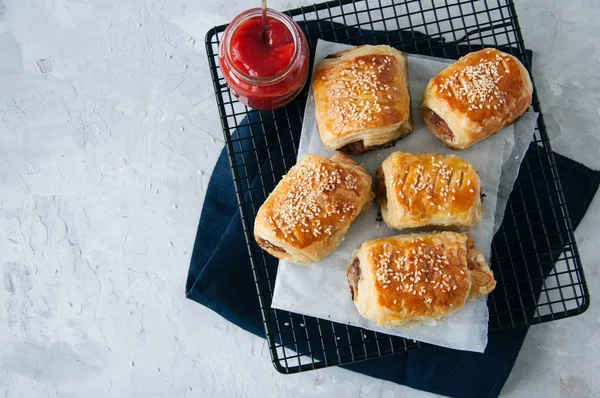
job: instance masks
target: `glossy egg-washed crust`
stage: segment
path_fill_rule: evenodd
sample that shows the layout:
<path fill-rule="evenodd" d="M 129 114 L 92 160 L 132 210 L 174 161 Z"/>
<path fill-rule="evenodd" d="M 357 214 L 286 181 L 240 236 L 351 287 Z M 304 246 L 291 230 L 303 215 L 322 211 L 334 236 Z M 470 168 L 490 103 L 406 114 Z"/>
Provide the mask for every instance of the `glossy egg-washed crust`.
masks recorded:
<path fill-rule="evenodd" d="M 421 111 L 423 118 L 429 129 L 450 147 L 456 149 L 464 149 L 492 135 L 511 123 L 523 114 L 531 104 L 533 87 L 528 71 L 516 57 L 491 48 L 487 48 L 482 50 L 468 54 L 449 66 L 429 81 L 424 94 Z"/>
<path fill-rule="evenodd" d="M 455 229 L 468 229 L 476 225 L 482 217 L 481 182 L 476 170 L 469 162 L 455 155 L 441 155 L 428 153 L 416 154 L 394 152 L 383 161 L 376 174 L 376 199 L 385 222 L 389 227 L 399 229 L 426 227 L 449 227 Z"/>
<path fill-rule="evenodd" d="M 438 320 L 463 308 L 467 300 L 488 294 L 494 289 L 496 284 L 492 272 L 479 251 L 475 248 L 471 236 L 467 234 L 451 232 L 403 235 L 368 241 L 359 246 L 354 253 L 347 272 L 352 297 L 359 312 L 365 318 L 385 327 L 391 327 L 408 323 L 417 323 L 429 320 Z"/>
<path fill-rule="evenodd" d="M 307 154 L 300 159 L 281 180 L 258 211 L 255 221 L 254 234 L 257 244 L 275 257 L 299 264 L 307 264 L 317 261 L 333 252 L 341 242 L 344 236 L 357 216 L 368 208 L 374 196 L 372 192 L 372 180 L 366 170 L 347 155 L 338 152 L 330 159 L 317 155 Z"/>
<path fill-rule="evenodd" d="M 386 45 L 374 46 L 366 45 L 331 54 L 320 62 L 315 70 L 313 80 L 313 89 L 315 101 L 317 126 L 324 145 L 330 148 L 354 154 L 360 154 L 376 148 L 389 146 L 412 131 L 412 123 L 410 97 L 408 86 L 408 63 L 406 54 Z"/>

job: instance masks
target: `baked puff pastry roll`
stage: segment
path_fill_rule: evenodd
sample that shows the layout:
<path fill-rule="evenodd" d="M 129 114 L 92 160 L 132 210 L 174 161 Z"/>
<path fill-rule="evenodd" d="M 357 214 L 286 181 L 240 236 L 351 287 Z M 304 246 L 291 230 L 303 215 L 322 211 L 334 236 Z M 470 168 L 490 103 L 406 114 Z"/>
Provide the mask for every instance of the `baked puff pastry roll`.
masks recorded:
<path fill-rule="evenodd" d="M 454 149 L 465 149 L 497 132 L 521 116 L 531 104 L 533 88 L 529 73 L 517 58 L 492 48 L 487 48 L 467 55 L 450 65 L 434 78 L 430 80 L 425 90 L 422 105 L 422 116 L 429 129 L 448 146 Z"/>
<path fill-rule="evenodd" d="M 321 61 L 316 68 L 313 79 L 313 89 L 315 101 L 317 126 L 323 143 L 329 148 L 357 155 L 376 148 L 391 146 L 394 142 L 410 133 L 413 128 L 412 123 L 410 97 L 408 86 L 408 63 L 406 54 L 388 46 L 383 45 L 375 46 L 365 45 L 330 55 Z"/>
<path fill-rule="evenodd" d="M 482 217 L 481 182 L 476 170 L 469 162 L 455 155 L 417 154 L 394 152 L 383 161 L 376 174 L 376 200 L 380 208 L 383 219 L 389 227 L 399 229 L 426 227 L 441 227 L 457 229 L 469 229 L 479 223 Z"/>
<path fill-rule="evenodd" d="M 329 255 L 339 246 L 351 224 L 371 203 L 374 196 L 371 189 L 372 181 L 366 170 L 347 155 L 341 153 L 337 153 L 330 159 L 316 155 L 306 154 L 298 162 L 282 179 L 260 208 L 255 219 L 254 236 L 259 246 L 275 257 L 297 264 L 307 264 L 315 262 Z"/>
<path fill-rule="evenodd" d="M 481 254 L 474 245 L 472 238 L 469 234 L 450 232 L 404 235 L 368 241 L 359 246 L 353 254 L 347 273 L 352 298 L 360 314 L 367 319 L 381 326 L 388 327 L 440 319 L 463 308 L 467 300 L 471 300 L 492 292 L 496 284 L 492 271 Z"/>

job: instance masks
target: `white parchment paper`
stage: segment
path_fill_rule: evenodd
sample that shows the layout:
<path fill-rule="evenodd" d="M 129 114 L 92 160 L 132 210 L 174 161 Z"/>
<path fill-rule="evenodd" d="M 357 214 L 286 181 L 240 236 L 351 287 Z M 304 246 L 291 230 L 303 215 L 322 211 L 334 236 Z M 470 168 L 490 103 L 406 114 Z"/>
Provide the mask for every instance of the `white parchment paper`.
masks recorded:
<path fill-rule="evenodd" d="M 487 343 L 488 310 L 485 296 L 469 303 L 461 310 L 445 319 L 430 324 L 410 327 L 382 328 L 361 317 L 352 301 L 345 272 L 354 249 L 366 240 L 399 234 L 401 231 L 389 229 L 384 222 L 376 221 L 378 209 L 375 203 L 370 210 L 356 220 L 340 246 L 334 253 L 317 263 L 309 265 L 297 265 L 280 261 L 275 285 L 272 307 L 348 324 L 379 332 L 400 336 L 455 349 L 483 352 Z M 514 124 L 491 137 L 467 149 L 457 152 L 448 148 L 427 129 L 420 115 L 421 99 L 427 82 L 447 66 L 450 61 L 428 57 L 409 56 L 409 80 L 414 122 L 414 131 L 391 148 L 371 152 L 354 158 L 366 168 L 373 178 L 378 167 L 389 154 L 395 151 L 418 153 L 431 152 L 442 154 L 456 154 L 471 162 L 479 173 L 485 198 L 483 204 L 484 215 L 482 221 L 471 231 L 477 246 L 489 262 L 492 238 L 502 220 L 507 200 L 517 175 L 521 160 L 531 140 L 537 117 L 536 113 L 528 112 Z M 314 100 L 311 87 L 305 112 L 302 133 L 299 148 L 299 157 L 307 153 L 331 156 L 334 152 L 323 145 L 316 126 Z M 315 65 L 327 55 L 349 47 L 343 44 L 319 41 L 316 50 Z"/>

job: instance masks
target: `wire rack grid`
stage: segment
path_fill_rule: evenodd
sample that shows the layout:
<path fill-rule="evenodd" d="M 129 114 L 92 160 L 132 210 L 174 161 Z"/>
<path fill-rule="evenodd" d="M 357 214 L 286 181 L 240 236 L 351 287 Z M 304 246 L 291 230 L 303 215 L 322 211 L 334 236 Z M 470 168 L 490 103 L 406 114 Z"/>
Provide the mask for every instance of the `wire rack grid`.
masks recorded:
<path fill-rule="evenodd" d="M 422 343 L 271 308 L 271 301 L 278 262 L 255 245 L 252 233 L 253 221 L 259 207 L 287 170 L 295 164 L 307 89 L 293 102 L 284 108 L 267 112 L 255 112 L 239 103 L 228 89 L 218 66 L 218 44 L 226 25 L 211 28 L 206 37 L 206 48 L 252 267 L 271 357 L 276 369 L 283 373 L 292 373 L 386 356 L 420 347 Z M 589 296 L 563 192 L 545 126 L 538 97 L 534 90 L 533 108 L 540 113 L 535 133 L 509 200 L 503 222 L 493 241 L 491 265 L 499 285 L 488 299 L 491 332 L 550 321 L 583 313 L 589 305 Z M 499 48 L 518 57 L 531 72 L 531 61 L 526 50 L 513 4 L 511 0 L 456 1 L 375 0 L 363 1 L 341 0 L 301 7 L 287 12 L 304 30 L 313 54 L 318 38 L 352 44 L 388 44 L 407 52 L 455 59 L 469 52 L 488 46 Z"/>

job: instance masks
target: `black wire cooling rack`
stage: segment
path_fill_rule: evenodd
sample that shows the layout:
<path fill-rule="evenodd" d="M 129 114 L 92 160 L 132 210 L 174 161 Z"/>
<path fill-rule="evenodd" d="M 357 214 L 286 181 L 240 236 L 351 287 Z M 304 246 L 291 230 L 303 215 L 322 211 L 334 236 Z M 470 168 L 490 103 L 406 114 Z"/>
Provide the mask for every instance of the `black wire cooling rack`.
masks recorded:
<path fill-rule="evenodd" d="M 267 112 L 252 111 L 238 102 L 228 89 L 219 69 L 217 57 L 219 40 L 226 26 L 212 28 L 206 35 L 206 48 L 250 257 L 271 356 L 275 366 L 281 373 L 292 373 L 390 355 L 419 347 L 421 343 L 324 320 L 274 309 L 270 306 L 278 262 L 255 245 L 252 233 L 254 218 L 259 207 L 286 171 L 295 163 L 307 90 L 285 108 Z M 540 114 L 535 133 L 509 200 L 503 222 L 493 241 L 491 266 L 499 284 L 488 300 L 491 332 L 568 317 L 584 312 L 589 304 L 589 296 L 567 208 L 536 92 L 534 90 L 533 107 Z M 531 59 L 525 48 L 513 2 L 509 0 L 481 1 L 356 1 L 340 0 L 298 8 L 287 12 L 304 29 L 313 54 L 318 39 L 354 44 L 389 44 L 403 51 L 455 59 L 468 52 L 491 46 L 513 54 L 531 71 Z"/>

